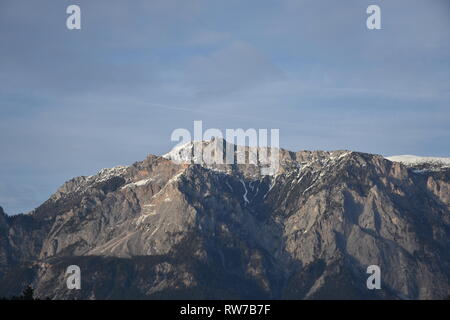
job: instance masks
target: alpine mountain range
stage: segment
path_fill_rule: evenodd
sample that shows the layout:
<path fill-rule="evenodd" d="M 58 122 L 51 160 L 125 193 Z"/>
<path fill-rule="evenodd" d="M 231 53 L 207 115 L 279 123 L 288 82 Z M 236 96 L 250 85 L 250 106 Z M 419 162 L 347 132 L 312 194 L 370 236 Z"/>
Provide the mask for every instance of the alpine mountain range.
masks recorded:
<path fill-rule="evenodd" d="M 39 298 L 64 299 L 443 299 L 450 295 L 450 162 L 446 159 L 403 157 L 384 158 L 380 155 L 342 150 L 334 151 L 297 151 L 279 150 L 279 168 L 274 176 L 261 175 L 258 164 L 192 164 L 185 156 L 193 154 L 196 142 L 207 146 L 218 139 L 207 141 L 191 142 L 162 156 L 149 155 L 145 160 L 129 165 L 100 170 L 97 175 L 77 177 L 65 183 L 46 201 L 30 213 L 8 216 L 0 209 L 0 297 L 18 295 L 30 283 Z M 81 290 L 68 290 L 66 267 L 77 264 L 81 271 Z M 381 269 L 381 290 L 368 290 L 366 268 L 375 264 Z M 258 147 L 246 147 L 244 153 L 259 152 Z M 219 144 L 225 148 L 227 142 L 220 139 Z"/>

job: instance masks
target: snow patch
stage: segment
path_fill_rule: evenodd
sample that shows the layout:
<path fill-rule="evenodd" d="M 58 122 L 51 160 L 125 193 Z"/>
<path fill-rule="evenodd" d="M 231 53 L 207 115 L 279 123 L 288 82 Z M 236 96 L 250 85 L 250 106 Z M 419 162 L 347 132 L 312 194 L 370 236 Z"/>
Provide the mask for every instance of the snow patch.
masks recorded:
<path fill-rule="evenodd" d="M 386 157 L 386 160 L 387 159 L 394 162 L 398 162 L 402 163 L 406 165 L 430 164 L 432 164 L 446 166 L 450 166 L 450 158 L 440 157 L 426 157 L 411 155 L 397 155 L 399 156 L 394 156 Z"/>
<path fill-rule="evenodd" d="M 244 181 L 241 178 L 240 181 L 244 187 L 245 191 L 244 195 L 243 196 L 244 200 L 248 205 L 249 201 L 247 197 L 248 191 Z"/>
<path fill-rule="evenodd" d="M 115 166 L 117 167 L 110 168 L 106 168 L 102 169 L 94 176 L 89 176 L 88 179 L 91 178 L 96 178 L 97 182 L 102 182 L 116 176 L 119 176 L 125 173 L 125 172 L 128 167 L 126 166 Z"/>
<path fill-rule="evenodd" d="M 149 182 L 153 180 L 150 178 L 146 179 L 140 180 L 139 181 L 130 183 L 123 186 L 121 189 L 130 188 L 130 187 L 143 186 L 147 184 Z"/>

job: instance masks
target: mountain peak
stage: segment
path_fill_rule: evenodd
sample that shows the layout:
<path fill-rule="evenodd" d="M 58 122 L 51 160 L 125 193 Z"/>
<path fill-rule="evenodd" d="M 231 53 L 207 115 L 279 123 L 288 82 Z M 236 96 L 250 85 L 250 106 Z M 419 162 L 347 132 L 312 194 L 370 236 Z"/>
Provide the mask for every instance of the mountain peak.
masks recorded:
<path fill-rule="evenodd" d="M 411 160 L 413 170 L 400 163 L 394 163 L 381 156 L 344 150 L 328 151 L 291 151 L 276 149 L 280 167 L 274 176 L 261 175 L 260 164 L 225 164 L 209 163 L 208 154 L 214 159 L 216 148 L 229 148 L 235 156 L 244 154 L 247 158 L 268 150 L 249 146 L 240 148 L 219 138 L 207 141 L 193 141 L 177 147 L 162 157 L 149 155 L 146 159 L 129 165 L 100 170 L 96 175 L 74 178 L 66 183 L 31 215 L 18 217 L 0 228 L 0 256 L 0 291 L 6 287 L 2 274 L 16 274 L 17 282 L 22 281 L 20 268 L 29 262 L 40 265 L 32 275 L 37 294 L 54 298 L 88 298 L 92 296 L 104 299 L 110 297 L 145 298 L 170 297 L 174 291 L 182 298 L 192 298 L 192 294 L 212 293 L 214 297 L 310 299 L 319 298 L 397 298 L 421 299 L 442 298 L 448 294 L 450 286 L 444 279 L 450 278 L 450 270 L 444 266 L 450 265 L 449 175 L 426 171 L 416 174 L 418 159 Z M 60 283 L 65 271 L 63 267 L 72 264 L 82 265 L 86 290 L 68 292 Z M 383 271 L 384 291 L 366 291 L 367 269 L 369 265 L 379 265 Z M 200 161 L 194 157 L 196 146 L 207 152 Z M 421 160 L 420 165 L 429 165 L 429 159 Z M 111 293 L 100 288 L 117 288 Z"/>

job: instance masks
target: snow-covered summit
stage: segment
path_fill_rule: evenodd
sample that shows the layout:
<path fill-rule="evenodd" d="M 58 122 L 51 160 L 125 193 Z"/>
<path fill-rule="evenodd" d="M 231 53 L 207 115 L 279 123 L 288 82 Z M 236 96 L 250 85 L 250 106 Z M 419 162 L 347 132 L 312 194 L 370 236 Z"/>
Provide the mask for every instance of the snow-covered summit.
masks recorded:
<path fill-rule="evenodd" d="M 169 153 L 167 153 L 161 156 L 176 163 L 184 163 L 199 164 L 209 169 L 226 173 L 233 171 L 231 164 L 236 165 L 252 165 L 246 168 L 250 170 L 247 174 L 251 171 L 251 175 L 271 175 L 279 169 L 279 155 L 281 149 L 273 147 L 265 147 L 240 145 L 231 143 L 220 137 L 213 137 L 209 140 L 197 141 L 193 141 L 175 146 Z"/>
<path fill-rule="evenodd" d="M 215 156 L 218 156 L 217 152 L 222 151 L 222 155 L 226 153 L 228 147 L 234 153 L 235 145 L 228 143 L 225 139 L 214 137 L 210 140 L 198 141 L 190 141 L 184 144 L 180 144 L 176 146 L 169 152 L 161 156 L 172 161 L 179 163 L 203 163 L 205 162 L 211 164 L 216 162 Z M 219 157 L 222 158 L 219 163 L 222 163 L 223 157 Z"/>
<path fill-rule="evenodd" d="M 450 158 L 440 157 L 427 157 L 411 155 L 399 155 L 395 156 L 386 157 L 386 159 L 395 162 L 399 162 L 409 167 L 413 167 L 419 169 L 418 171 L 437 171 L 443 169 L 450 168 Z"/>
<path fill-rule="evenodd" d="M 450 158 L 440 157 L 426 157 L 411 155 L 396 155 L 398 156 L 394 156 L 386 157 L 386 159 L 387 159 L 394 162 L 400 162 L 406 165 L 411 165 L 427 163 L 432 163 L 446 165 L 450 166 Z"/>

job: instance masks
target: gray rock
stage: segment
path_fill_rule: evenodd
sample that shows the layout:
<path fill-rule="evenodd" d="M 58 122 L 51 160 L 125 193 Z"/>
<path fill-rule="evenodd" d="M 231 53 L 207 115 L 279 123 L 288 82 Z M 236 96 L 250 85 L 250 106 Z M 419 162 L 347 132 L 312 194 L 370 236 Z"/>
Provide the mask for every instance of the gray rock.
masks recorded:
<path fill-rule="evenodd" d="M 30 214 L 8 217 L 0 209 L 0 295 L 16 295 L 20 283 L 32 282 L 39 296 L 57 299 L 162 298 L 196 298 L 383 299 L 442 299 L 450 294 L 450 169 L 422 171 L 374 155 L 347 151 L 308 151 L 292 152 L 280 150 L 280 168 L 275 176 L 262 176 L 257 165 L 192 164 L 183 162 L 183 155 L 192 153 L 192 144 L 161 157 L 151 156 L 130 166 L 105 169 L 92 177 L 79 177 L 67 182 L 47 201 Z M 73 263 L 79 265 L 82 271 L 82 290 L 67 290 L 65 282 L 65 268 Z M 366 289 L 366 267 L 377 264 L 382 270 L 382 290 Z M 246 153 L 258 151 L 247 147 Z"/>

